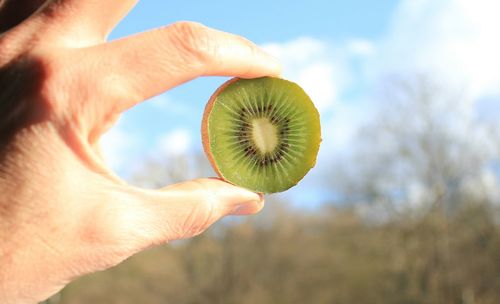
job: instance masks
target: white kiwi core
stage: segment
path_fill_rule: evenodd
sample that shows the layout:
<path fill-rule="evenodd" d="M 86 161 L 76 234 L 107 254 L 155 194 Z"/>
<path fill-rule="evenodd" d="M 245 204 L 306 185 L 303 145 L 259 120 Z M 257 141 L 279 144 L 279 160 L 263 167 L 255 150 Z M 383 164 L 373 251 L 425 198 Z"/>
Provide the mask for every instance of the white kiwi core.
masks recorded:
<path fill-rule="evenodd" d="M 276 147 L 278 143 L 277 129 L 275 125 L 267 118 L 258 118 L 252 120 L 252 138 L 256 146 L 262 154 L 268 153 L 273 151 Z"/>

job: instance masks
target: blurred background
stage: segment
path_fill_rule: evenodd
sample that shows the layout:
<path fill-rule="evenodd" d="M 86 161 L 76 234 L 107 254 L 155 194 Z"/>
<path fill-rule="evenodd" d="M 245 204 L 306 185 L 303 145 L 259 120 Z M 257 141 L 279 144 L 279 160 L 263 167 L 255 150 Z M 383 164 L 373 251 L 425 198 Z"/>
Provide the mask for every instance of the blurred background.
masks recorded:
<path fill-rule="evenodd" d="M 283 61 L 285 78 L 296 81 L 309 93 L 321 113 L 323 141 L 317 165 L 301 183 L 285 193 L 267 196 L 265 209 L 258 215 L 244 218 L 232 217 L 219 222 L 201 236 L 158 247 L 137 255 L 112 269 L 76 280 L 53 299 L 53 303 L 476 303 L 500 303 L 500 2 L 483 0 L 286 1 L 282 0 L 227 1 L 158 1 L 142 0 L 112 34 L 114 39 L 181 20 L 197 21 L 218 29 L 246 36 Z M 109 163 L 126 180 L 141 187 L 156 188 L 187 179 L 214 175 L 202 150 L 199 128 L 204 107 L 212 92 L 227 79 L 214 77 L 195 80 L 156 97 L 127 112 L 102 141 Z"/>

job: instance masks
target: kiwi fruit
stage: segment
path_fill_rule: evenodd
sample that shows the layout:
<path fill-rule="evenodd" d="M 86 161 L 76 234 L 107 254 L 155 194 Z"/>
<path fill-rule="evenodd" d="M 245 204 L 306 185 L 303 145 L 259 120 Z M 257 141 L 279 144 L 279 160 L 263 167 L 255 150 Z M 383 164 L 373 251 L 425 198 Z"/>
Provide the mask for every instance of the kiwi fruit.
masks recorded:
<path fill-rule="evenodd" d="M 233 78 L 217 89 L 208 102 L 205 109 L 202 124 L 202 138 L 204 149 L 216 173 L 223 179 L 231 183 L 257 192 L 272 193 L 285 191 L 298 183 L 315 164 L 321 140 L 319 114 L 312 101 L 300 86 L 284 79 L 272 77 L 264 77 L 252 79 Z"/>

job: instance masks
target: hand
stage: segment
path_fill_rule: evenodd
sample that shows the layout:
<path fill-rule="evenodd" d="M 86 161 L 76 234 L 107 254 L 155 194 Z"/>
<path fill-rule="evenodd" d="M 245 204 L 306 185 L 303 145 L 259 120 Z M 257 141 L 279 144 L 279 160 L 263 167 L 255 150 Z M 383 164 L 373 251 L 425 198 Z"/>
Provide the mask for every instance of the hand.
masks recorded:
<path fill-rule="evenodd" d="M 113 266 L 142 249 L 158 244 L 199 234 L 215 221 L 228 214 L 251 214 L 259 211 L 264 204 L 261 196 L 217 179 L 200 179 L 170 186 L 157 191 L 138 189 L 128 185 L 109 170 L 99 154 L 98 143 L 100 135 L 111 127 L 120 113 L 144 100 L 198 76 L 215 75 L 254 77 L 279 74 L 279 64 L 248 41 L 240 37 L 211 29 L 196 23 L 182 22 L 115 41 L 105 43 L 107 34 L 137 1 L 131 0 L 52 0 L 0 0 L 0 92 L 0 303 L 19 303 L 40 301 L 55 293 L 76 277 Z"/>

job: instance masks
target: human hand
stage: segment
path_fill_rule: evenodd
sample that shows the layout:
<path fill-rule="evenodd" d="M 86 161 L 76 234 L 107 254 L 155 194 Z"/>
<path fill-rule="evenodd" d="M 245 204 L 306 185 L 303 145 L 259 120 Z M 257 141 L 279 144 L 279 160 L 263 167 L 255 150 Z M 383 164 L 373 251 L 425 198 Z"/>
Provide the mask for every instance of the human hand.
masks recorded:
<path fill-rule="evenodd" d="M 248 41 L 240 37 L 210 29 L 199 24 L 183 22 L 107 43 L 107 34 L 137 1 L 133 0 L 114 1 L 110 0 L 0 0 L 0 83 L 0 303 L 26 303 L 40 301 L 55 293 L 76 277 L 113 266 L 142 249 L 158 244 L 199 234 L 215 221 L 228 214 L 251 214 L 260 210 L 264 204 L 261 196 L 217 179 L 200 179 L 170 186 L 157 191 L 134 188 L 121 180 L 106 167 L 99 153 L 98 138 L 113 125 L 120 113 L 144 100 L 198 76 L 215 75 L 254 77 L 279 74 L 279 64 Z"/>

